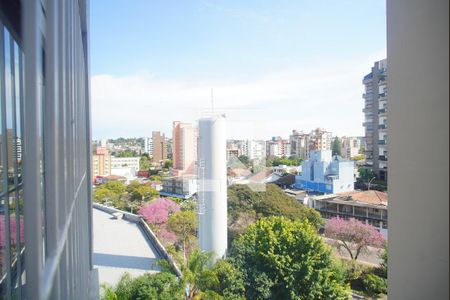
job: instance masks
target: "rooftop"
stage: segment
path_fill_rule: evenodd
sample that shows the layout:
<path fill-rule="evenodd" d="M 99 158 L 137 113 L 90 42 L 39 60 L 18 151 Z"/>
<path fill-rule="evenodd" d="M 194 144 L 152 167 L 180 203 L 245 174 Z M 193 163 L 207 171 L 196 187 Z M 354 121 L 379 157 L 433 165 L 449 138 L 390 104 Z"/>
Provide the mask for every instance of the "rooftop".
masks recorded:
<path fill-rule="evenodd" d="M 148 272 L 158 272 L 159 268 L 151 265 L 157 260 L 161 258 L 155 248 L 136 223 L 119 218 L 115 220 L 112 215 L 103 211 L 93 208 L 93 260 L 94 268 L 98 268 L 99 276 L 99 284 L 106 283 L 113 285 L 116 284 L 124 272 L 128 272 L 133 276 L 138 276 Z"/>

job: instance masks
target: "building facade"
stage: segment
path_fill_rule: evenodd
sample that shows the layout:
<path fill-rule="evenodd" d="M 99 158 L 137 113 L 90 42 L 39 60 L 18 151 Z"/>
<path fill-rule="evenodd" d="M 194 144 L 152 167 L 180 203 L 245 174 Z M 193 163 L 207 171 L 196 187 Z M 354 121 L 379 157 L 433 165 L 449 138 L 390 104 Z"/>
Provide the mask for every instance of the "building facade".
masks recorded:
<path fill-rule="evenodd" d="M 29 0 L 25 1 L 4 1 L 0 3 L 0 115 L 1 124 L 0 189 L 0 299 L 99 299 L 98 277 L 92 263 L 91 137 L 90 118 L 90 81 L 89 77 L 88 10 L 86 1 Z M 19 155 L 19 141 L 21 150 Z"/>
<path fill-rule="evenodd" d="M 371 191 L 356 191 L 347 193 L 308 197 L 307 201 L 309 206 L 319 211 L 322 217 L 327 219 L 335 217 L 343 218 L 345 219 L 354 218 L 366 224 L 374 226 L 379 231 L 387 238 L 388 234 L 388 194 L 383 192 L 370 190 Z"/>
<path fill-rule="evenodd" d="M 365 75 L 362 82 L 365 87 L 365 91 L 363 95 L 364 103 L 363 111 L 365 118 L 363 125 L 365 129 L 365 139 L 366 145 L 365 152 L 367 167 L 373 170 L 378 179 L 387 181 L 387 166 L 388 146 L 387 129 L 388 125 L 387 118 L 387 59 L 375 62 L 370 74 Z"/>
<path fill-rule="evenodd" d="M 292 133 L 289 138 L 291 147 L 291 153 L 290 155 L 299 157 L 299 158 L 303 159 L 307 159 L 309 156 L 309 134 L 304 133 L 301 131 L 293 130 Z"/>
<path fill-rule="evenodd" d="M 173 175 L 178 176 L 185 174 L 195 174 L 195 166 L 197 159 L 197 148 L 198 130 L 189 123 L 183 123 L 179 121 L 173 122 L 172 143 L 173 166 L 172 171 Z"/>
<path fill-rule="evenodd" d="M 185 199 L 188 199 L 194 196 L 197 192 L 197 177 L 194 175 L 183 175 L 185 176 L 180 176 L 166 177 L 162 178 L 162 188 L 160 191 L 160 195 Z"/>
<path fill-rule="evenodd" d="M 294 187 L 310 191 L 329 194 L 352 191 L 354 190 L 355 175 L 354 162 L 344 160 L 338 156 L 332 156 L 331 150 L 310 151 L 310 156 L 308 160 L 304 160 L 301 165 L 302 169 L 302 175 L 296 177 L 296 183 Z"/>
<path fill-rule="evenodd" d="M 361 144 L 361 139 L 358 137 L 345 137 L 345 136 L 341 138 L 341 156 L 346 159 L 351 159 L 359 155 L 360 154 Z"/>
<path fill-rule="evenodd" d="M 111 175 L 112 161 L 112 157 L 109 153 L 109 152 L 106 148 L 98 147 L 95 152 L 92 156 L 92 178 L 94 179 L 98 176 L 107 176 Z"/>
<path fill-rule="evenodd" d="M 319 150 L 331 150 L 332 140 L 332 133 L 325 130 L 321 128 L 318 128 L 310 132 L 308 140 L 309 149 L 310 151 Z"/>
<path fill-rule="evenodd" d="M 153 131 L 152 134 L 152 141 L 153 149 L 152 158 L 152 162 L 156 163 L 160 163 L 166 160 L 167 158 L 167 141 L 164 134 L 162 134 L 158 131 Z"/>
<path fill-rule="evenodd" d="M 153 147 L 152 138 L 146 137 L 144 139 L 144 153 L 146 153 L 151 157 L 153 154 Z"/>

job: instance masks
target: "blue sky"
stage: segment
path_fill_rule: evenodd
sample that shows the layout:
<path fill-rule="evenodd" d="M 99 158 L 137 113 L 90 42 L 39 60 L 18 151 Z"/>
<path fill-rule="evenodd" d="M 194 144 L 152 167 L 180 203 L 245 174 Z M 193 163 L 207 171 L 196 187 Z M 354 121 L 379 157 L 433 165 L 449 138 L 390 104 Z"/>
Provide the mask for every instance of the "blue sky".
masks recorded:
<path fill-rule="evenodd" d="M 214 88 L 215 107 L 227 113 L 229 121 L 229 138 L 269 138 L 273 135 L 288 136 L 292 129 L 308 131 L 316 127 L 322 127 L 338 135 L 362 135 L 363 105 L 361 80 L 376 60 L 385 58 L 386 44 L 385 1 L 376 0 L 330 1 L 172 1 L 141 1 L 91 0 L 91 66 L 92 82 L 93 138 L 103 138 L 125 136 L 150 136 L 152 130 L 160 130 L 170 134 L 172 120 L 195 121 L 203 110 L 210 106 L 210 89 Z"/>

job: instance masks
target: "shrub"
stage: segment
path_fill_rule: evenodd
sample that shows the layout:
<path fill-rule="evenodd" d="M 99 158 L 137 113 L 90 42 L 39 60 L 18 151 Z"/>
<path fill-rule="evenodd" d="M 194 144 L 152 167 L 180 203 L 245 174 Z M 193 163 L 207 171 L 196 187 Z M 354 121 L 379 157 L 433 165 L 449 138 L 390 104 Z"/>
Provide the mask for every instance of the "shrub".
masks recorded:
<path fill-rule="evenodd" d="M 382 293 L 385 294 L 387 293 L 387 280 L 376 275 L 375 274 L 369 273 L 368 275 L 367 273 L 363 279 L 363 283 L 364 287 L 368 294 L 372 296 L 376 296 Z"/>

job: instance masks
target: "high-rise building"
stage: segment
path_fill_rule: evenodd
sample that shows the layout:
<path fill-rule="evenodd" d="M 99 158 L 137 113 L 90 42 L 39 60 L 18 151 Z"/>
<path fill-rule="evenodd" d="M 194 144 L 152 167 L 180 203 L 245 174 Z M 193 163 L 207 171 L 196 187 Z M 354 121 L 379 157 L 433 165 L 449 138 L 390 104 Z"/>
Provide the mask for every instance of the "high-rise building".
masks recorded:
<path fill-rule="evenodd" d="M 387 70 L 387 59 L 375 62 L 370 74 L 365 75 L 362 82 L 365 87 L 365 93 L 363 94 L 364 102 L 364 106 L 363 111 L 365 118 L 363 125 L 365 128 L 365 140 L 366 144 L 365 153 L 367 167 L 372 169 L 379 180 L 387 180 L 387 125 L 387 82 L 386 78 Z"/>
<path fill-rule="evenodd" d="M 197 142 L 198 130 L 189 123 L 183 123 L 179 121 L 173 121 L 172 145 L 173 165 L 172 171 L 175 176 L 187 174 L 195 174 L 195 164 L 197 160 Z"/>
<path fill-rule="evenodd" d="M 199 238 L 199 246 L 202 251 L 213 252 L 213 259 L 222 258 L 226 255 L 227 247 L 227 171 L 226 148 L 226 122 L 224 116 L 212 116 L 210 117 L 205 117 L 199 120 L 198 159 L 198 181 L 199 185 L 198 192 Z"/>
<path fill-rule="evenodd" d="M 106 148 L 98 147 L 96 150 L 95 154 L 92 155 L 92 178 L 94 179 L 98 176 L 107 176 L 111 175 L 112 159 L 112 158 L 109 152 Z"/>
<path fill-rule="evenodd" d="M 291 155 L 296 156 L 302 159 L 307 159 L 309 155 L 309 134 L 304 133 L 301 131 L 293 130 L 292 133 L 289 138 L 291 147 Z"/>
<path fill-rule="evenodd" d="M 150 156 L 154 155 L 153 154 L 153 147 L 152 138 L 146 137 L 144 139 L 144 153 L 146 153 Z"/>
<path fill-rule="evenodd" d="M 0 2 L 0 94 L 1 102 L 0 119 L 2 124 L 0 128 L 0 187 L 1 191 L 0 214 L 0 299 L 99 299 L 98 275 L 93 267 L 92 248 L 91 150 L 88 15 L 88 4 L 86 0 L 64 1 L 17 0 Z"/>
<path fill-rule="evenodd" d="M 361 148 L 361 139 L 358 137 L 345 137 L 345 136 L 341 138 L 341 155 L 342 157 L 347 159 L 351 159 L 358 155 Z"/>
<path fill-rule="evenodd" d="M 152 144 L 153 146 L 152 161 L 156 163 L 159 163 L 167 159 L 167 141 L 164 134 L 162 134 L 158 131 L 153 131 L 152 134 Z"/>
<path fill-rule="evenodd" d="M 280 137 L 272 137 L 272 139 L 266 142 L 266 152 L 268 156 L 281 157 L 289 157 L 291 154 L 291 145 L 289 140 L 285 140 Z"/>
<path fill-rule="evenodd" d="M 308 142 L 310 151 L 315 150 L 331 150 L 332 138 L 332 133 L 320 128 L 311 131 Z"/>

